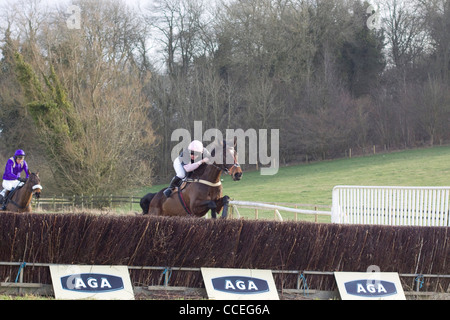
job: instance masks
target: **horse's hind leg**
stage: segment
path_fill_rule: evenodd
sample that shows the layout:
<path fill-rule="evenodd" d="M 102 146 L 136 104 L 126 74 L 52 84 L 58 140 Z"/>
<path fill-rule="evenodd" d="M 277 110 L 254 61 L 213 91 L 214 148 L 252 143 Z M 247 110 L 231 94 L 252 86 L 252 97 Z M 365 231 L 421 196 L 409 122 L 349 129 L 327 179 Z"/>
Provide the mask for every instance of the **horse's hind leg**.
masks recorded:
<path fill-rule="evenodd" d="M 150 203 L 153 198 L 156 194 L 154 193 L 149 193 L 143 197 L 140 201 L 140 205 L 143 211 L 142 213 L 143 215 L 148 214 L 149 210 Z"/>

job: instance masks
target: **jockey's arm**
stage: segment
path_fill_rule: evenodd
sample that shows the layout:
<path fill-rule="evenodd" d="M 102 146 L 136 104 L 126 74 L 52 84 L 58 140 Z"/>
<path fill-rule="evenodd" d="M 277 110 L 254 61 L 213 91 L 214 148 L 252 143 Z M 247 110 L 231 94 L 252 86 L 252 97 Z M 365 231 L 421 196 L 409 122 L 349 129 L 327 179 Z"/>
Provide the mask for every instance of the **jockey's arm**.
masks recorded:
<path fill-rule="evenodd" d="M 6 180 L 16 180 L 17 178 L 17 177 L 13 172 L 13 168 L 14 160 L 9 159 L 7 162 L 6 167 L 5 165 L 5 170 L 3 178 Z"/>
<path fill-rule="evenodd" d="M 203 160 L 199 161 L 198 161 L 194 163 L 190 163 L 183 166 L 184 170 L 187 172 L 191 172 L 195 170 L 202 164 Z"/>
<path fill-rule="evenodd" d="M 203 158 L 203 159 L 194 163 L 190 163 L 190 164 L 183 165 L 184 170 L 187 172 L 191 172 L 195 170 L 202 164 L 209 161 L 209 158 Z"/>

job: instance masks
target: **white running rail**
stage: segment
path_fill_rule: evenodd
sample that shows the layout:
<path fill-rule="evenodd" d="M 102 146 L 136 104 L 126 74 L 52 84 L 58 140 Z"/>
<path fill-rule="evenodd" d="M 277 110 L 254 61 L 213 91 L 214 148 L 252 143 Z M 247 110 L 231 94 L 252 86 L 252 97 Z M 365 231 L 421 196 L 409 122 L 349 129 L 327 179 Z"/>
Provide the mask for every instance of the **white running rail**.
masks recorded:
<path fill-rule="evenodd" d="M 233 206 L 238 215 L 238 219 L 240 217 L 239 212 L 236 207 L 237 206 L 243 207 L 258 208 L 271 210 L 275 210 L 274 211 L 278 220 L 283 221 L 283 219 L 279 211 L 284 211 L 288 212 L 304 214 L 321 215 L 326 215 L 330 216 L 332 212 L 328 211 L 309 210 L 303 209 L 298 209 L 275 205 L 263 203 L 246 201 L 242 201 L 230 200 L 229 205 Z"/>
<path fill-rule="evenodd" d="M 449 211 L 449 203 L 450 187 L 403 187 L 381 186 L 340 186 L 333 187 L 332 198 L 332 223 L 361 224 L 401 225 L 408 226 L 450 226 Z"/>

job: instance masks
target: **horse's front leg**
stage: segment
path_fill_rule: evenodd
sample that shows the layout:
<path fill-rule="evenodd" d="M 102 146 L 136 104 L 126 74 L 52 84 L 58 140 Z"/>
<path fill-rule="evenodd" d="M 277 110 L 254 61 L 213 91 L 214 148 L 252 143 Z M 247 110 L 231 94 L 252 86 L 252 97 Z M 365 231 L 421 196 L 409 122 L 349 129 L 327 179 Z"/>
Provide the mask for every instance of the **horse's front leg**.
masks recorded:
<path fill-rule="evenodd" d="M 216 219 L 217 217 L 217 206 L 214 200 L 204 200 L 206 201 L 199 202 L 194 206 L 193 206 L 192 210 L 197 210 L 195 211 L 191 211 L 198 217 L 202 217 L 206 214 L 207 214 L 210 209 L 211 211 L 211 218 Z"/>
<path fill-rule="evenodd" d="M 211 211 L 211 217 L 214 219 L 218 218 L 217 217 L 217 206 L 215 202 L 213 201 L 209 201 L 208 203 L 208 207 Z"/>
<path fill-rule="evenodd" d="M 211 210 L 211 217 L 214 219 L 218 218 L 217 217 L 217 213 L 219 213 L 223 208 L 222 218 L 226 218 L 227 217 L 228 207 L 229 198 L 228 196 L 224 196 L 224 197 L 214 200 L 206 201 L 202 203 L 205 206 L 210 210 Z"/>
<path fill-rule="evenodd" d="M 222 218 L 227 218 L 228 210 L 228 203 L 230 198 L 229 197 L 225 195 L 224 197 L 220 198 L 215 202 L 216 206 L 216 212 L 219 214 L 223 207 Z"/>

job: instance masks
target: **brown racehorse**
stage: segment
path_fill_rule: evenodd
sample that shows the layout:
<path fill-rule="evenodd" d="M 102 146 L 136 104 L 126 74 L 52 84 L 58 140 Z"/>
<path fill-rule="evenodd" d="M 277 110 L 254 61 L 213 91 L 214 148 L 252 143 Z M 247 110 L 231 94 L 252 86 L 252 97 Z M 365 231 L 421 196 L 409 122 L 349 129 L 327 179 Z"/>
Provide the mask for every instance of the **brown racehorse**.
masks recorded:
<path fill-rule="evenodd" d="M 13 192 L 12 196 L 7 199 L 6 207 L 6 211 L 19 212 L 31 212 L 31 202 L 33 194 L 39 199 L 42 188 L 40 182 L 39 173 L 31 173 L 29 177 L 23 186 L 16 190 L 10 192 Z"/>
<path fill-rule="evenodd" d="M 215 219 L 217 215 L 228 202 L 229 196 L 222 196 L 221 173 L 229 173 L 234 181 L 239 181 L 243 173 L 237 161 L 236 144 L 229 144 L 225 141 L 221 141 L 210 153 L 214 157 L 216 148 L 223 148 L 223 160 L 221 165 L 215 162 L 209 164 L 203 163 L 198 169 L 194 171 L 194 178 L 190 178 L 185 186 L 180 187 L 181 191 L 176 191 L 167 199 L 163 193 L 164 189 L 155 194 L 151 192 L 141 199 L 141 205 L 144 214 L 168 216 L 189 216 L 202 217 L 211 209 L 211 217 Z M 222 217 L 226 219 L 227 210 L 224 209 Z M 226 163 L 226 159 L 234 159 L 233 163 Z"/>

